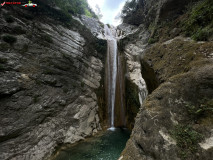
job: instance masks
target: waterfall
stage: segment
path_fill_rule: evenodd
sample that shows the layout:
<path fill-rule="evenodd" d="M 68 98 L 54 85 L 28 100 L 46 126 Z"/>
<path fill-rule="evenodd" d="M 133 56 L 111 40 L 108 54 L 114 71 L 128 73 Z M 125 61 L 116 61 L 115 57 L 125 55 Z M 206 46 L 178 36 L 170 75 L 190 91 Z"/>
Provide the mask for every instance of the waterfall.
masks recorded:
<path fill-rule="evenodd" d="M 107 40 L 107 53 L 105 73 L 105 91 L 106 99 L 108 110 L 108 117 L 110 128 L 110 130 L 114 130 L 116 126 L 123 127 L 131 127 L 128 117 L 129 115 L 131 116 L 136 113 L 130 111 L 130 113 L 127 113 L 127 103 L 125 103 L 126 94 L 125 69 L 124 59 L 123 55 L 119 52 L 118 51 L 117 42 L 122 37 L 118 37 L 117 31 L 116 30 L 113 26 L 109 28 L 106 24 L 104 28 L 105 30 L 104 38 Z M 130 58 L 129 63 L 131 60 L 132 65 L 136 67 L 133 72 L 129 73 L 129 77 L 137 86 L 139 91 L 138 95 L 141 106 L 147 94 L 146 85 L 144 79 L 142 78 L 140 64 L 139 62 L 135 62 L 134 60 Z"/>
<path fill-rule="evenodd" d="M 112 130 L 114 129 L 114 125 L 115 115 L 114 111 L 115 109 L 115 99 L 116 87 L 117 69 L 117 46 L 116 31 L 112 29 L 110 29 L 106 24 L 105 27 L 105 37 L 107 40 L 107 46 L 108 44 L 107 53 L 107 79 L 108 99 L 108 107 L 110 119 L 110 126 Z"/>

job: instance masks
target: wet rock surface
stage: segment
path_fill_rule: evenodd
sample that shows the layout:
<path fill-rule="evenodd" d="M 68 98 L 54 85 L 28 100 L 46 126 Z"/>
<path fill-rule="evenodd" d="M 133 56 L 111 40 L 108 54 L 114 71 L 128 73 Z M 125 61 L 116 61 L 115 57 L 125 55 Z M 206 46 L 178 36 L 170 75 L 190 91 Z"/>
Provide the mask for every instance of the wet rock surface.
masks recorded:
<path fill-rule="evenodd" d="M 94 49 L 89 49 L 88 40 L 83 33 L 75 29 L 65 27 L 64 25 L 47 17 L 47 20 L 36 18 L 29 20 L 12 14 L 11 10 L 1 9 L 0 14 L 1 28 L 5 29 L 1 33 L 1 37 L 7 36 L 8 32 L 12 36 L 16 38 L 16 42 L 10 45 L 2 39 L 0 41 L 0 132 L 0 159 L 4 160 L 8 159 L 13 160 L 37 160 L 49 157 L 58 145 L 65 143 L 73 143 L 92 135 L 101 129 L 98 111 L 97 97 L 95 92 L 101 85 L 101 73 L 103 69 L 103 58 L 106 54 L 98 52 Z M 10 28 L 18 27 L 25 31 L 15 35 Z M 4 17 L 5 14 L 11 15 L 15 21 L 9 24 Z"/>

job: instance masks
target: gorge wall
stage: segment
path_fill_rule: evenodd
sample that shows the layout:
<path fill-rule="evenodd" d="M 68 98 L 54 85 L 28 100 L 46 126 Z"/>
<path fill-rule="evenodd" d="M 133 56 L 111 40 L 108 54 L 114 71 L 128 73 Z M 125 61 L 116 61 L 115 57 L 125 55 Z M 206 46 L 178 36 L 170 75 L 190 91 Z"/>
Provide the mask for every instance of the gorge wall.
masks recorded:
<path fill-rule="evenodd" d="M 64 143 L 73 143 L 82 139 L 87 136 L 91 136 L 101 129 L 98 103 L 102 96 L 103 82 L 102 78 L 106 49 L 106 42 L 97 39 L 83 24 L 77 20 L 71 19 L 70 25 L 63 22 L 66 17 L 59 10 L 55 10 L 47 7 L 44 14 L 39 14 L 38 10 L 23 9 L 20 7 L 5 7 L 0 9 L 0 32 L 1 36 L 0 45 L 0 141 L 0 160 L 36 160 L 43 159 L 50 156 L 57 146 Z M 51 13 L 45 14 L 49 11 Z"/>
<path fill-rule="evenodd" d="M 133 60 L 133 62 L 138 62 L 141 67 L 142 76 L 146 82 L 149 94 L 141 107 L 137 115 L 131 137 L 121 155 L 120 160 L 175 160 L 182 159 L 195 160 L 203 159 L 208 160 L 212 159 L 213 153 L 213 145 L 212 141 L 213 131 L 213 57 L 213 44 L 212 39 L 213 35 L 212 28 L 213 21 L 211 16 L 213 12 L 212 1 L 206 0 L 197 2 L 193 1 L 186 7 L 189 1 L 163 0 L 151 1 L 153 0 L 141 0 L 139 8 L 132 13 L 140 16 L 133 16 L 129 15 L 124 21 L 129 24 L 138 25 L 137 29 L 134 33 L 130 34 L 121 40 L 121 45 L 123 49 L 123 54 L 127 54 L 134 55 L 134 53 L 138 53 L 139 60 Z M 203 34 L 206 27 L 209 28 L 207 34 Z M 140 80 L 140 77 L 135 78 Z"/>
<path fill-rule="evenodd" d="M 115 100 L 115 126 L 133 128 L 131 136 L 121 156 L 121 160 L 140 160 L 203 159 L 210 160 L 213 152 L 213 116 L 213 43 L 212 0 L 204 0 L 196 4 L 197 0 L 188 1 L 176 0 L 139 0 L 137 9 L 124 19 L 124 23 L 117 27 L 118 37 L 118 63 L 117 86 Z M 107 47 L 107 43 L 104 39 L 104 26 L 98 20 L 84 16 L 74 17 L 70 19 L 52 4 L 43 11 L 23 9 L 16 7 L 6 7 L 0 10 L 0 124 L 0 159 L 7 160 L 36 160 L 48 158 L 57 147 L 65 143 L 74 143 L 96 133 L 100 130 L 108 127 L 108 111 L 106 107 L 104 81 Z M 125 112 L 125 116 L 121 116 L 121 112 Z"/>

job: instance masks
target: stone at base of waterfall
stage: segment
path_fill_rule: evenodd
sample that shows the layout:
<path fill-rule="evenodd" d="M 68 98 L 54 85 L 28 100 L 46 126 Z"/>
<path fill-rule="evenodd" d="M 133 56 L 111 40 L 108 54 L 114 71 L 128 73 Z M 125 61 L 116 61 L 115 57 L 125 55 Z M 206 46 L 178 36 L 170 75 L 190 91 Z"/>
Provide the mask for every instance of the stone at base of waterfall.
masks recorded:
<path fill-rule="evenodd" d="M 112 128 L 108 128 L 108 130 L 113 131 L 117 130 L 116 129 L 115 127 L 110 127 Z"/>
<path fill-rule="evenodd" d="M 66 137 L 64 141 L 66 143 L 74 143 L 80 140 L 84 139 L 84 138 L 78 135 L 78 130 L 77 132 L 76 128 L 72 127 L 71 126 L 66 135 Z"/>

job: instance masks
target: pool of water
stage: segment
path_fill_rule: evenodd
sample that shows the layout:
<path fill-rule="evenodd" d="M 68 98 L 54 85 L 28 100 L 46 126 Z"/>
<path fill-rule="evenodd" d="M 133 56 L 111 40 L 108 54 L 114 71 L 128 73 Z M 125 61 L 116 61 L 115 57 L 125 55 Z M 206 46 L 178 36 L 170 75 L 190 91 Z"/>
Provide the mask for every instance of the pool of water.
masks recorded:
<path fill-rule="evenodd" d="M 115 129 L 114 131 L 108 130 L 100 135 L 89 139 L 85 141 L 80 142 L 76 145 L 68 147 L 61 147 L 64 149 L 60 149 L 57 154 L 53 160 L 117 160 L 119 157 L 126 144 L 126 143 L 130 136 L 130 132 L 128 130 L 124 129 Z"/>

